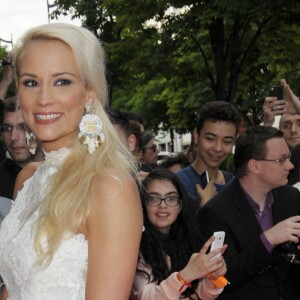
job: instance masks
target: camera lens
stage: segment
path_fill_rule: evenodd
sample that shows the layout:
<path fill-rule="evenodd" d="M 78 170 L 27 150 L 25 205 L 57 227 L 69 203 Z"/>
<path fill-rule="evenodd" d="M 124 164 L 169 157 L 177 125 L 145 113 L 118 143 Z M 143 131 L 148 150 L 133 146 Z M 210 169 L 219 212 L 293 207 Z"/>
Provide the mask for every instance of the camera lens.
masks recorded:
<path fill-rule="evenodd" d="M 8 65 L 10 65 L 12 64 L 5 59 L 4 59 L 1 61 L 1 65 L 4 67 Z"/>
<path fill-rule="evenodd" d="M 293 264 L 295 264 L 299 265 L 300 263 L 300 259 L 299 255 L 298 255 L 294 253 L 286 253 L 281 255 L 283 256 L 281 257 L 285 258 L 285 260 Z"/>
<path fill-rule="evenodd" d="M 295 243 L 289 241 L 280 245 L 281 251 L 281 255 L 284 259 L 290 263 L 300 265 L 300 252 L 297 247 L 299 244 L 300 243 L 295 244 Z"/>

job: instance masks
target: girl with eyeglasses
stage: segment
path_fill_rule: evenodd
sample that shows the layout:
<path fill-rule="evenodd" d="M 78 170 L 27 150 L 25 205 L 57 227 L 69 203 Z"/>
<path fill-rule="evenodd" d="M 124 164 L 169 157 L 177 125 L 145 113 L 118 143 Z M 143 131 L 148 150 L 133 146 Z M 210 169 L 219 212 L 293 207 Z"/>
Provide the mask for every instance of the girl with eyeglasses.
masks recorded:
<path fill-rule="evenodd" d="M 212 281 L 226 273 L 226 265 L 222 255 L 218 258 L 213 258 L 216 254 L 225 252 L 226 245 L 209 253 L 208 250 L 214 238 L 212 237 L 204 243 L 199 232 L 195 221 L 192 203 L 176 175 L 165 169 L 152 170 L 142 184 L 141 193 L 142 204 L 144 215 L 144 231 L 142 235 L 138 265 L 131 297 L 132 300 L 143 299 L 200 299 L 208 300 L 217 298 L 223 289 L 216 287 Z"/>

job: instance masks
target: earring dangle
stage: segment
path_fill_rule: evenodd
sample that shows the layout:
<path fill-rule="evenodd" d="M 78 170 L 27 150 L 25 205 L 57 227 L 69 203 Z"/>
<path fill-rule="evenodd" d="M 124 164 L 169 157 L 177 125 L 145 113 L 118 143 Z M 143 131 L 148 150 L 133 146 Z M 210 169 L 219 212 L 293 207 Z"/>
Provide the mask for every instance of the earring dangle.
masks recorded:
<path fill-rule="evenodd" d="M 37 146 L 37 143 L 36 138 L 32 132 L 29 132 L 28 128 L 26 127 L 25 131 L 26 137 L 26 143 L 29 149 L 29 152 L 33 155 L 35 154 Z"/>
<path fill-rule="evenodd" d="M 89 153 L 92 154 L 96 151 L 96 148 L 103 144 L 105 140 L 105 137 L 103 132 L 102 131 L 103 125 L 101 119 L 96 115 L 92 112 L 93 108 L 91 104 L 88 104 L 85 106 L 86 110 L 86 114 L 83 116 L 79 125 L 79 129 L 80 131 L 78 136 L 80 140 L 81 143 L 87 145 Z"/>

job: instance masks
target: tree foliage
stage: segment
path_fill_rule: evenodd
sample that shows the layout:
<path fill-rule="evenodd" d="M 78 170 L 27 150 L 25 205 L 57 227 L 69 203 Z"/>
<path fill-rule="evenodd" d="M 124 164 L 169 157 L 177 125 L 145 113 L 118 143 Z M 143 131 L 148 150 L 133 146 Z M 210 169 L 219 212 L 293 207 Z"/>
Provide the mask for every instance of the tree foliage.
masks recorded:
<path fill-rule="evenodd" d="M 193 128 L 197 111 L 205 103 L 212 100 L 222 100 L 234 103 L 248 124 L 256 124 L 261 121 L 263 100 L 270 85 L 279 83 L 280 78 L 286 78 L 296 92 L 300 74 L 299 70 L 300 54 L 297 50 L 300 42 L 299 34 L 300 2 L 288 0 L 204 0 L 200 1 L 180 0 L 141 0 L 137 1 L 119 0 L 79 0 L 75 1 L 65 0 L 58 0 L 58 10 L 53 14 L 68 13 L 83 19 L 83 26 L 90 28 L 103 42 L 108 56 L 108 75 L 110 84 L 112 105 L 125 110 L 134 110 L 144 118 L 148 127 L 156 129 L 159 124 L 182 132 Z"/>

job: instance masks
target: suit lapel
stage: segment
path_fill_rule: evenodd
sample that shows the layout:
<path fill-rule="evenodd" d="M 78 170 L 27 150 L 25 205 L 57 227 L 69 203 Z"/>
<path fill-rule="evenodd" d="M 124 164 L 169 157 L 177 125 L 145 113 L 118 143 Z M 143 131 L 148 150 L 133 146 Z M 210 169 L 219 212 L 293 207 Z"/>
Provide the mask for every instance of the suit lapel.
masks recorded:
<path fill-rule="evenodd" d="M 292 206 L 291 202 L 289 200 L 289 205 L 287 205 L 286 196 L 285 192 L 280 188 L 272 190 L 274 201 L 272 208 L 273 220 L 273 224 L 275 224 L 287 218 L 294 216 L 298 214 L 298 211 L 296 206 Z"/>
<path fill-rule="evenodd" d="M 250 205 L 240 185 L 236 179 L 236 182 L 231 186 L 232 190 L 232 196 L 234 209 L 236 210 L 236 214 L 235 215 L 239 219 L 241 223 L 245 225 L 245 229 L 249 231 L 250 234 L 256 236 L 262 233 L 262 230 Z"/>
<path fill-rule="evenodd" d="M 273 224 L 275 224 L 282 220 L 282 215 L 285 215 L 285 209 L 284 205 L 281 205 L 285 202 L 281 200 L 283 199 L 279 199 L 278 194 L 276 191 L 272 191 L 273 195 L 274 201 L 272 208 L 273 222 Z"/>

